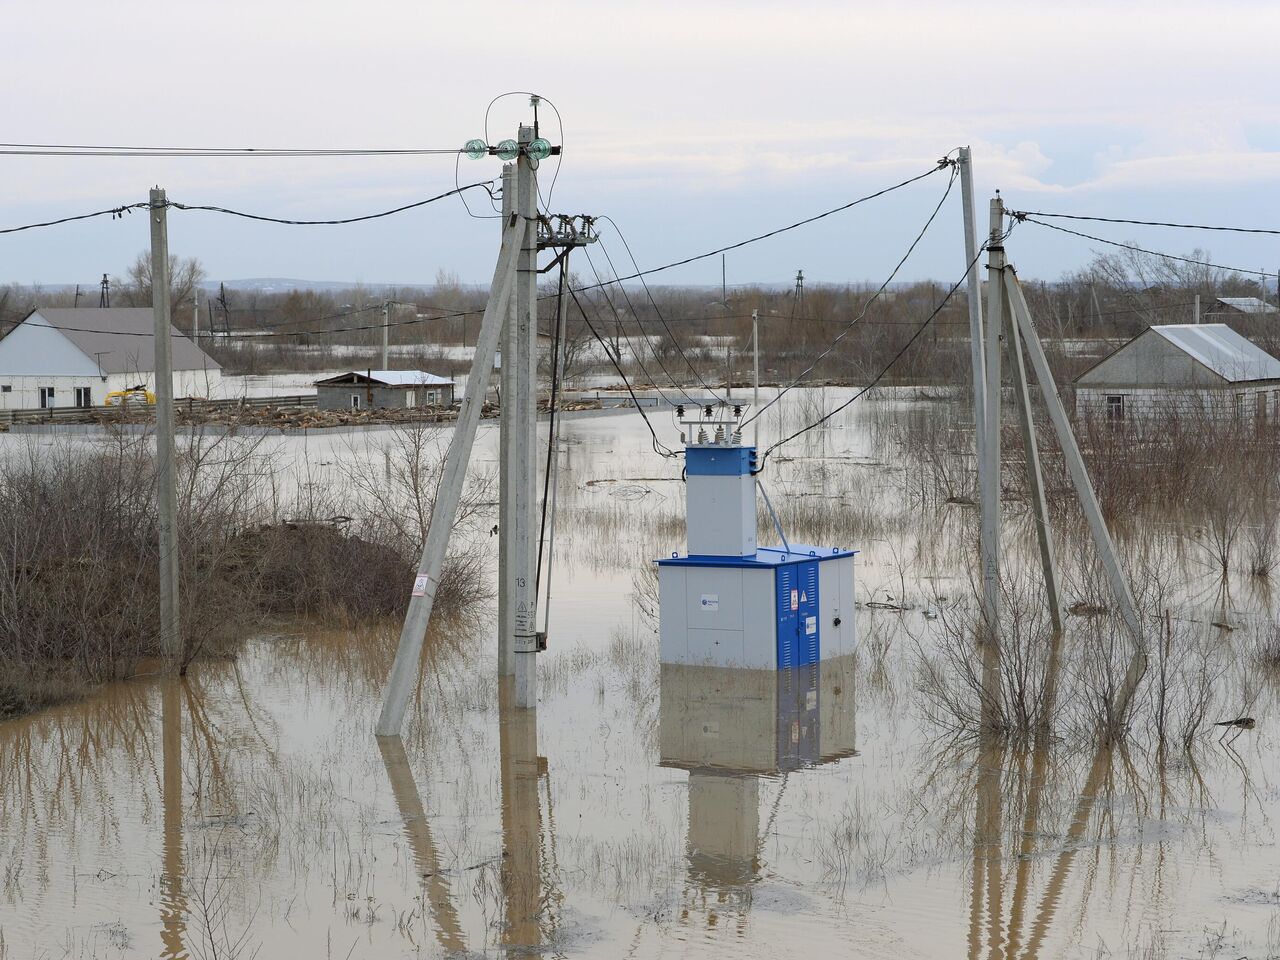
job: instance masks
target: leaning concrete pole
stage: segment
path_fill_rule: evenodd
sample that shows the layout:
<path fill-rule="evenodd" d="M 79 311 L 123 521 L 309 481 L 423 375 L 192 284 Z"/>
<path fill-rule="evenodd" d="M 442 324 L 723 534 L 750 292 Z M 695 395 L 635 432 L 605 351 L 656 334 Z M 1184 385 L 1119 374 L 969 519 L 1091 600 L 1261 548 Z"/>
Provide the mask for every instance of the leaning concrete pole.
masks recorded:
<path fill-rule="evenodd" d="M 172 669 L 179 667 L 183 651 L 180 631 L 177 526 L 177 493 L 174 403 L 167 226 L 167 201 L 165 191 L 157 187 L 150 191 L 151 280 L 154 321 L 154 341 L 156 412 L 156 450 L 160 580 L 160 633 L 161 647 Z"/>
<path fill-rule="evenodd" d="M 516 202 L 524 230 L 516 277 L 516 306 L 513 356 L 515 391 L 512 401 L 511 482 L 512 505 L 508 512 L 508 523 L 513 525 L 512 552 L 505 567 L 507 581 L 500 586 L 509 591 L 509 603 L 513 605 L 512 665 L 515 678 L 515 707 L 526 708 L 536 707 L 537 605 L 537 433 L 537 242 L 538 236 L 536 163 L 526 152 L 534 137 L 534 127 L 521 125 L 517 136 L 521 150 L 516 163 Z"/>
<path fill-rule="evenodd" d="M 960 147 L 958 161 L 962 190 L 964 241 L 967 270 L 967 294 L 970 329 L 970 346 L 973 383 L 973 394 L 977 469 L 980 488 L 984 485 L 985 394 L 985 372 L 983 325 L 975 216 L 971 156 L 970 147 Z"/>
<path fill-rule="evenodd" d="M 1004 282 L 1010 306 L 1029 356 L 1079 500 L 1110 587 L 1133 641 L 1133 653 L 1110 717 L 1112 736 L 1118 731 L 1146 667 L 1146 644 L 1140 616 L 1080 451 L 1019 283 L 1013 269 L 1005 270 Z"/>
<path fill-rule="evenodd" d="M 473 362 L 446 459 L 396 655 L 388 681 L 383 706 L 375 731 L 380 736 L 399 736 L 410 696 L 417 683 L 421 653 L 461 495 L 497 346 L 515 279 L 516 262 L 525 231 L 519 216 L 505 219 L 501 246 L 476 345 Z"/>

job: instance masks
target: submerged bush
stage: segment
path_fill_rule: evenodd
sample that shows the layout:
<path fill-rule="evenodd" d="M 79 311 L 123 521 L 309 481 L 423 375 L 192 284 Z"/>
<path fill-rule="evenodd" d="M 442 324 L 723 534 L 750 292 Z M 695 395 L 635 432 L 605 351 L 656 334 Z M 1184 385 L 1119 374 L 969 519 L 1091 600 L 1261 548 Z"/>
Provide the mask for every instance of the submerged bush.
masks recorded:
<path fill-rule="evenodd" d="M 383 480 L 372 479 L 365 456 L 351 466 L 364 472 L 366 489 L 331 482 L 332 496 L 318 497 L 313 482 L 299 485 L 309 493 L 284 510 L 278 501 L 273 459 L 258 440 L 197 436 L 179 450 L 179 538 L 181 669 L 200 656 L 226 656 L 271 617 L 321 616 L 348 620 L 399 616 L 406 607 L 441 461 L 422 440 L 431 428 L 411 428 L 393 437 Z M 86 686 L 135 674 L 143 661 L 163 655 L 159 641 L 159 557 L 154 458 L 149 438 L 116 436 L 101 444 L 28 444 L 0 463 L 0 717 L 74 695 Z M 487 595 L 482 554 L 473 550 L 448 558 L 437 597 L 436 610 L 446 618 Z M 469 490 L 463 519 L 475 516 L 484 502 L 484 484 Z M 410 486 L 413 496 L 399 497 L 397 478 Z"/>

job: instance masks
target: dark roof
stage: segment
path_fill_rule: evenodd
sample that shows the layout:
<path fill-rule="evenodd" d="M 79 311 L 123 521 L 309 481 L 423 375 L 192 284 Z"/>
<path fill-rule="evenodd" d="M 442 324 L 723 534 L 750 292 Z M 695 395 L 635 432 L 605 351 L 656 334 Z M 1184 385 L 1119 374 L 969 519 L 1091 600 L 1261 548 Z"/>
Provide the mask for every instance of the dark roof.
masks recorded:
<path fill-rule="evenodd" d="M 25 322 L 38 315 L 58 330 L 89 358 L 98 362 L 104 375 L 155 371 L 154 332 L 154 314 L 151 308 L 39 308 L 25 318 Z M 171 324 L 172 370 L 220 370 L 220 365 Z"/>
<path fill-rule="evenodd" d="M 315 381 L 314 386 L 340 386 L 356 384 L 373 384 L 385 386 L 434 386 L 453 385 L 453 381 L 419 370 L 373 370 L 369 371 L 350 371 L 333 377 Z"/>

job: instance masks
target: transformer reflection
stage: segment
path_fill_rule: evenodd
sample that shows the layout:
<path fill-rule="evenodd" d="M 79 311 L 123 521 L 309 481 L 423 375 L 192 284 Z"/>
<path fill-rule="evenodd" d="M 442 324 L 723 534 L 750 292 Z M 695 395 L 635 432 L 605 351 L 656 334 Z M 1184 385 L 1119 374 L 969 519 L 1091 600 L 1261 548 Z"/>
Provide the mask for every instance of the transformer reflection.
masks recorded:
<path fill-rule="evenodd" d="M 761 849 L 769 824 L 762 826 L 759 805 L 760 781 L 857 755 L 854 698 L 854 658 L 846 655 L 792 670 L 751 670 L 663 663 L 661 669 L 659 728 L 661 765 L 689 771 L 689 806 L 687 848 L 689 880 L 706 893 L 714 893 L 722 904 L 732 899 L 749 903 L 748 887 L 758 879 Z"/>

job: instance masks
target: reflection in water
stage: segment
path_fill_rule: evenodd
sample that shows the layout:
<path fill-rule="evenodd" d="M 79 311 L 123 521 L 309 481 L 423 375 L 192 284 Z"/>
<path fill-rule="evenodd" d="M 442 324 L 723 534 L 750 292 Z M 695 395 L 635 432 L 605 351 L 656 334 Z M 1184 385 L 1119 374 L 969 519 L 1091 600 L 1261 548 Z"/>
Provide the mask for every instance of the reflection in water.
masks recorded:
<path fill-rule="evenodd" d="M 537 730 L 537 710 L 516 707 L 514 677 L 502 677 L 499 682 L 499 701 L 502 846 L 501 881 L 505 906 L 504 945 L 527 948 L 540 946 L 543 941 L 543 895 L 540 779 L 547 769 L 546 759 L 538 755 Z"/>
<path fill-rule="evenodd" d="M 782 777 L 781 792 L 790 772 L 856 755 L 853 657 L 839 657 L 794 670 L 753 670 L 663 663 L 661 667 L 659 727 L 660 765 L 688 770 L 688 877 L 709 925 L 717 924 L 719 911 L 729 911 L 744 921 L 751 902 L 751 886 L 759 877 L 761 852 L 782 798 L 780 793 L 762 830 L 759 803 L 760 778 Z"/>
<path fill-rule="evenodd" d="M 1037 839 L 1045 835 L 1047 826 L 1041 822 L 1046 781 L 1049 775 L 1049 747 L 1046 738 L 1039 738 L 1030 752 L 1030 777 L 1018 777 L 1021 788 L 1011 795 L 1007 764 L 1015 763 L 1024 768 L 1028 758 L 1025 750 L 1009 749 L 992 734 L 984 734 L 979 747 L 969 943 L 970 960 L 1021 957 L 1035 960 L 1054 919 L 1098 796 L 1112 768 L 1113 751 L 1104 745 L 1095 752 L 1064 835 L 1053 840 L 1053 847 L 1059 851 L 1033 913 L 1028 918 L 1025 907 L 1032 898 L 1032 877 Z M 1006 927 L 1002 904 L 1007 881 L 1002 856 L 1003 802 L 1007 794 L 1024 812 L 1014 869 L 1012 902 Z M 1092 870 L 1085 877 L 1081 902 L 1087 902 L 1095 876 Z M 1026 947 L 1020 946 L 1025 929 L 1027 936 Z"/>
<path fill-rule="evenodd" d="M 396 804 L 404 824 L 404 832 L 413 855 L 418 875 L 424 879 L 438 942 L 447 952 L 465 952 L 466 946 L 448 882 L 444 877 L 434 838 L 401 739 L 397 737 L 377 737 L 377 741 Z"/>
<path fill-rule="evenodd" d="M 162 739 L 163 867 L 160 879 L 162 957 L 176 960 L 189 956 L 184 942 L 187 908 L 184 892 L 182 732 L 182 700 L 186 682 L 178 677 L 167 675 L 160 682 L 162 702 Z"/>

